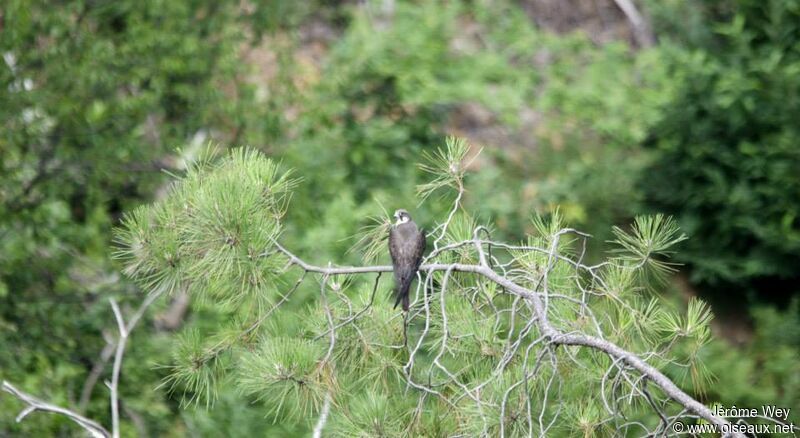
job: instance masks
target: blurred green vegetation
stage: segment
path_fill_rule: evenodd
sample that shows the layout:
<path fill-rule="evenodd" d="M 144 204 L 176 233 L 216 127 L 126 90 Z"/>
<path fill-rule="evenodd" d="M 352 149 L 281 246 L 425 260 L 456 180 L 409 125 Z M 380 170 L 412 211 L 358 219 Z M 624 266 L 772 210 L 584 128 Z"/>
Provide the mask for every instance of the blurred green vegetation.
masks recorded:
<path fill-rule="evenodd" d="M 652 129 L 648 143 L 656 150 L 655 158 L 641 183 L 652 208 L 677 215 L 682 227 L 692 238 L 678 257 L 691 265 L 691 278 L 695 283 L 721 290 L 727 298 L 731 295 L 748 296 L 752 299 L 778 298 L 798 292 L 800 256 L 800 129 L 796 122 L 800 109 L 800 37 L 797 20 L 800 16 L 800 1 L 775 2 L 736 1 L 725 19 L 710 23 L 714 35 L 708 40 L 690 41 L 687 49 L 671 56 L 672 69 L 681 72 L 685 84 L 666 108 L 662 118 Z"/>
<path fill-rule="evenodd" d="M 530 231 L 530 213 L 552 213 L 558 206 L 570 225 L 596 235 L 590 257 L 601 257 L 613 225 L 626 225 L 636 213 L 658 211 L 674 215 L 690 238 L 676 249 L 697 294 L 736 297 L 732 326 L 720 323 L 705 362 L 718 380 L 701 399 L 754 408 L 768 402 L 784 407 L 800 407 L 800 312 L 797 303 L 800 256 L 800 134 L 797 123 L 800 76 L 800 1 L 765 0 L 644 1 L 660 43 L 644 50 L 620 39 L 599 43 L 581 30 L 556 34 L 537 26 L 525 2 L 454 1 L 338 2 L 163 0 L 103 2 L 57 2 L 8 0 L 0 11 L 0 306 L 0 377 L 55 403 L 78 407 L 85 381 L 115 327 L 107 299 L 112 296 L 134 308 L 143 297 L 111 263 L 111 231 L 124 213 L 161 195 L 171 173 L 180 174 L 205 142 L 258 147 L 303 178 L 286 219 L 285 244 L 314 263 L 360 263 L 348 250 L 357 231 L 384 208 L 410 208 L 424 225 L 443 213 L 447 203 L 427 202 L 418 209 L 413 187 L 422 180 L 416 165 L 423 150 L 441 145 L 447 133 L 466 136 L 485 151 L 473 166 L 467 207 L 496 225 L 496 237 L 516 241 Z M 158 387 L 179 344 L 175 333 L 154 323 L 172 304 L 162 299 L 148 314 L 131 339 L 122 381 L 124 434 L 263 436 L 295 436 L 290 426 L 270 425 L 257 403 L 233 391 L 223 393 L 213 409 L 180 408 L 178 396 Z M 76 427 L 58 416 L 35 414 L 18 424 L 13 421 L 21 405 L 6 394 L 0 395 L 0 436 L 77 435 Z M 226 322 L 231 315 L 207 302 L 193 302 L 178 332 L 205 332 Z M 111 373 L 108 365 L 84 409 L 87 415 L 108 424 L 108 393 L 101 380 Z M 743 328 L 748 335 L 734 346 L 728 332 Z M 310 303 L 315 291 L 300 291 L 301 309 Z M 666 300 L 682 302 L 677 291 Z"/>

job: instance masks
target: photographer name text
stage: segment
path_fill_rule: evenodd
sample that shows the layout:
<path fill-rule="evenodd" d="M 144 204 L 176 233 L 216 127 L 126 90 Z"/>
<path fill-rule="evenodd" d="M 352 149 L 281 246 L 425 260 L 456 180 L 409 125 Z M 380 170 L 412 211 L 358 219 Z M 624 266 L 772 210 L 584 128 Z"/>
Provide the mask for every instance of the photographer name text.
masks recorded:
<path fill-rule="evenodd" d="M 716 405 L 712 408 L 712 412 L 717 416 L 731 418 L 774 418 L 772 419 L 787 421 L 791 410 L 790 408 L 780 408 L 775 405 L 764 405 L 760 408 L 741 408 L 734 405 L 727 407 Z"/>

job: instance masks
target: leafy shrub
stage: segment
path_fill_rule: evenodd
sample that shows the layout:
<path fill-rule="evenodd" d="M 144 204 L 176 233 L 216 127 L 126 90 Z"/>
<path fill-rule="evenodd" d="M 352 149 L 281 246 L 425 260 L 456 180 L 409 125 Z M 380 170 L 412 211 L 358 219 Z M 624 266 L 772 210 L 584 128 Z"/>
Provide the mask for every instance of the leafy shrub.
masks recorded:
<path fill-rule="evenodd" d="M 800 1 L 732 1 L 734 14 L 725 21 L 715 24 L 717 38 L 707 45 L 690 51 L 676 51 L 673 58 L 673 68 L 681 85 L 675 99 L 666 107 L 664 117 L 652 130 L 650 144 L 656 152 L 656 160 L 643 175 L 641 185 L 652 208 L 675 215 L 691 239 L 678 258 L 691 264 L 693 281 L 719 286 L 734 285 L 745 290 L 762 281 L 785 280 L 787 285 L 799 278 L 797 268 L 800 264 L 800 131 L 796 118 L 800 111 L 800 85 L 796 79 L 800 69 Z"/>
<path fill-rule="evenodd" d="M 109 261 L 110 230 L 122 211 L 152 196 L 163 179 L 161 168 L 172 166 L 168 154 L 200 132 L 227 137 L 241 118 L 232 87 L 237 47 L 244 37 L 237 23 L 240 3 L 209 1 L 177 2 L 150 1 L 86 2 L 11 1 L 3 2 L 0 18 L 0 196 L 0 346 L 0 377 L 47 389 L 39 395 L 60 403 L 79 403 L 82 386 L 105 344 L 100 331 L 107 327 L 108 295 L 129 292 L 131 285 L 121 280 Z M 50 436 L 67 434 L 71 429 L 61 419 L 43 415 L 37 422 L 14 423 L 15 401 L 0 396 L 0 435 Z M 157 434 L 170 410 L 161 392 L 145 391 L 128 397 L 130 410 L 144 413 L 151 432 Z M 108 416 L 107 399 L 100 382 L 84 409 L 91 415 Z M 132 351 L 130 359 L 144 363 L 162 346 L 153 339 Z M 128 378 L 154 387 L 155 373 L 147 367 L 131 370 Z"/>
<path fill-rule="evenodd" d="M 711 343 L 703 358 L 710 371 L 716 376 L 716 382 L 709 391 L 708 400 L 720 402 L 725 406 L 736 406 L 758 407 L 764 405 L 775 405 L 779 407 L 793 407 L 800 406 L 800 363 L 797 359 L 800 355 L 800 299 L 794 298 L 786 310 L 780 311 L 771 306 L 762 305 L 754 307 L 751 312 L 754 322 L 754 338 L 746 345 L 738 348 L 731 346 L 727 341 L 716 339 Z M 793 408 L 789 418 L 789 422 L 800 420 L 800 414 Z"/>

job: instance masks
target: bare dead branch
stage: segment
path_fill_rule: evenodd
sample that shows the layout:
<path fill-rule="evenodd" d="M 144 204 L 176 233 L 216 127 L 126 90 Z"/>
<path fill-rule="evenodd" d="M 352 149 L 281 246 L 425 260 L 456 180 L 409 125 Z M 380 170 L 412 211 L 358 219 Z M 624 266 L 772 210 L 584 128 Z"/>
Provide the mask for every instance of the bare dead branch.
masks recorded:
<path fill-rule="evenodd" d="M 36 411 L 49 412 L 65 416 L 86 430 L 94 437 L 103 438 L 112 436 L 105 428 L 98 423 L 83 416 L 75 412 L 52 404 L 39 399 L 18 389 L 8 382 L 3 380 L 2 389 L 16 397 L 28 405 L 17 417 L 15 421 L 20 422 L 28 415 Z"/>
<path fill-rule="evenodd" d="M 97 382 L 104 371 L 108 362 L 111 358 L 115 350 L 115 343 L 109 339 L 101 352 L 99 359 L 94 364 L 92 369 L 84 384 L 79 401 L 78 407 L 81 412 L 85 411 L 91 398 L 93 390 Z M 107 334 L 104 330 L 104 338 Z"/>
<path fill-rule="evenodd" d="M 321 410 L 320 415 L 315 425 L 312 436 L 314 438 L 321 438 L 323 430 L 327 421 L 329 415 L 331 402 L 331 396 L 328 392 L 325 397 L 323 405 Z"/>
<path fill-rule="evenodd" d="M 119 438 L 119 406 L 118 387 L 123 358 L 128 338 L 130 333 L 135 327 L 146 310 L 160 295 L 159 293 L 151 293 L 144 301 L 126 324 L 118 305 L 113 298 L 109 299 L 117 322 L 119 333 L 119 338 L 116 345 L 111 381 L 108 385 L 111 393 L 110 400 L 112 415 L 112 434 L 113 438 Z"/>
<path fill-rule="evenodd" d="M 654 34 L 653 34 L 649 23 L 637 9 L 632 0 L 614 0 L 615 4 L 620 8 L 630 23 L 633 31 L 634 38 L 639 47 L 645 48 L 652 47 L 656 42 Z"/>

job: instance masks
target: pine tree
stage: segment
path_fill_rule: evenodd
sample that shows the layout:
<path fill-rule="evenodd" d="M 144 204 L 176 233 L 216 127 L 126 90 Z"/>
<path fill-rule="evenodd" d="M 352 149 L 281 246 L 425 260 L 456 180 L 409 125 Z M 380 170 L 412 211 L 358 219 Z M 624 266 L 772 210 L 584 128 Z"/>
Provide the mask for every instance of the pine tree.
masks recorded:
<path fill-rule="evenodd" d="M 165 200 L 130 212 L 117 232 L 118 253 L 125 272 L 147 292 L 149 301 L 179 291 L 231 311 L 231 323 L 210 333 L 186 332 L 176 349 L 164 385 L 179 394 L 185 403 L 213 407 L 219 385 L 232 385 L 261 405 L 270 421 L 299 425 L 325 436 L 591 436 L 671 434 L 674 422 L 695 419 L 725 426 L 729 423 L 683 391 L 660 370 L 682 378 L 681 385 L 700 394 L 712 379 L 701 363 L 702 347 L 709 341 L 711 313 L 704 302 L 693 300 L 684 316 L 670 311 L 651 294 L 676 267 L 668 261 L 673 246 L 686 238 L 669 217 L 638 217 L 629 231 L 614 228 L 616 249 L 601 263 L 592 265 L 585 261 L 586 234 L 564 226 L 559 215 L 531 218 L 534 233 L 521 243 L 493 241 L 491 224 L 481 224 L 464 209 L 469 148 L 465 141 L 450 138 L 443 149 L 425 157 L 421 168 L 433 178 L 418 189 L 424 203 L 455 199 L 449 212 L 428 234 L 429 253 L 422 263 L 408 314 L 392 308 L 389 298 L 391 266 L 372 264 L 385 249 L 390 220 L 384 214 L 365 230 L 355 249 L 363 253 L 365 266 L 313 265 L 281 244 L 290 197 L 298 179 L 261 153 L 239 148 L 218 159 L 210 154 L 177 179 Z"/>

